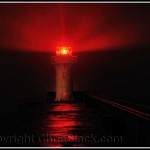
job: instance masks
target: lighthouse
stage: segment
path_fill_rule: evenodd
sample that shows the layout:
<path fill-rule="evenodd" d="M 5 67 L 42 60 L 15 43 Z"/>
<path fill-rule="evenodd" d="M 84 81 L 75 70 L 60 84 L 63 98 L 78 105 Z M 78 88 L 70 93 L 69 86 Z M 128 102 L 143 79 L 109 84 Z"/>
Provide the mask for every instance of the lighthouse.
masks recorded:
<path fill-rule="evenodd" d="M 73 56 L 71 47 L 67 47 L 63 46 L 61 47 L 57 47 L 56 51 L 56 55 L 51 57 L 51 61 L 53 65 L 54 63 L 56 70 L 56 94 L 55 101 L 61 102 L 66 101 L 72 101 L 73 99 L 73 87 L 72 70 L 72 65 L 76 63 L 77 63 L 77 56 Z"/>

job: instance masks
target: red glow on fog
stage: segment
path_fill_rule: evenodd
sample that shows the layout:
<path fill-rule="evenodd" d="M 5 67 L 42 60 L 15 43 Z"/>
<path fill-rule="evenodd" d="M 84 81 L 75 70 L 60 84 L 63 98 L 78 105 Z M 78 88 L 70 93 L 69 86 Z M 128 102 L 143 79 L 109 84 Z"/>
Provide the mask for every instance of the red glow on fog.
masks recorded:
<path fill-rule="evenodd" d="M 128 5 L 120 4 L 91 4 L 78 4 L 80 3 L 72 4 L 58 4 L 47 4 L 0 4 L 0 21 L 1 19 L 0 28 L 0 47 L 23 51 L 48 52 L 53 51 L 58 44 L 63 43 L 62 41 L 66 40 L 72 42 L 71 46 L 79 52 L 83 51 L 92 50 L 101 50 L 117 48 L 121 48 L 127 46 L 136 46 L 141 44 L 145 45 L 150 43 L 149 38 L 149 28 L 150 24 L 149 17 L 149 8 L 145 6 L 136 4 L 126 4 Z M 69 53 L 65 50 L 63 50 L 61 54 L 67 55 Z"/>

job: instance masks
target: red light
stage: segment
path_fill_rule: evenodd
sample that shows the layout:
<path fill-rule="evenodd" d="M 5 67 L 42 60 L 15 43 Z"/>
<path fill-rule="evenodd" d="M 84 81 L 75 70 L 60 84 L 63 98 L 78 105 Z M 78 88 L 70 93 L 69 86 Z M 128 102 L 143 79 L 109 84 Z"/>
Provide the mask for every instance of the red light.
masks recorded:
<path fill-rule="evenodd" d="M 62 49 L 61 52 L 64 56 L 65 55 L 68 53 L 68 50 L 66 49 Z"/>
<path fill-rule="evenodd" d="M 72 55 L 72 52 L 71 47 L 58 47 L 56 51 L 56 55 Z"/>

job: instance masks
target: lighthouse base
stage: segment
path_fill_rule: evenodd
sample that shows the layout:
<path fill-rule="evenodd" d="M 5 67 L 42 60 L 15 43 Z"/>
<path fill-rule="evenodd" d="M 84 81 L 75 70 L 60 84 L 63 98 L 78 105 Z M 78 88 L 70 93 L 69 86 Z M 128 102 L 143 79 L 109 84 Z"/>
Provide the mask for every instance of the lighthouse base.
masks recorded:
<path fill-rule="evenodd" d="M 55 102 L 64 102 L 69 101 L 67 102 L 74 101 L 76 100 L 72 97 L 67 98 L 69 97 L 67 97 L 63 97 L 65 98 L 57 99 L 55 97 Z"/>
<path fill-rule="evenodd" d="M 56 92 L 52 91 L 54 92 L 50 91 L 52 92 L 48 92 L 47 95 L 47 101 L 50 102 L 55 103 L 55 102 L 59 102 L 63 101 L 62 102 L 72 103 L 73 102 L 74 103 L 75 102 L 79 103 L 77 102 L 81 102 L 85 101 L 85 93 L 87 93 L 87 91 L 74 91 L 73 94 L 73 98 L 72 99 L 67 101 L 65 100 L 66 101 L 60 100 L 62 101 L 56 101 L 58 100 L 55 101 L 56 97 L 55 99 L 56 95 Z"/>

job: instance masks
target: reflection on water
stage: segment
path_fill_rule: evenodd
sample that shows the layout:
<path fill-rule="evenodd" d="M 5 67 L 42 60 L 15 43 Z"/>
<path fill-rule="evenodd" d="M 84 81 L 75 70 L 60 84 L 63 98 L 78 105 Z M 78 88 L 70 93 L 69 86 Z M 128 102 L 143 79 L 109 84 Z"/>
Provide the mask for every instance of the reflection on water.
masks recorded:
<path fill-rule="evenodd" d="M 60 103 L 57 104 L 52 106 L 54 107 L 51 108 L 51 111 L 59 111 L 63 112 L 68 111 L 78 111 L 79 109 L 79 105 L 77 104 L 73 104 L 69 103 L 71 104 L 67 103 L 69 104 L 65 103 L 67 104 L 63 103 L 58 104 Z"/>
<path fill-rule="evenodd" d="M 0 136 L 5 135 L 4 137 L 7 139 L 7 137 L 11 137 L 12 140 L 7 141 L 0 141 L 0 145 L 5 146 L 30 146 L 57 147 L 77 147 L 98 146 L 107 145 L 107 141 L 102 142 L 99 140 L 107 140 L 107 135 L 105 139 L 101 139 L 102 136 L 106 134 L 109 128 L 107 130 L 107 122 L 112 128 L 111 120 L 106 118 L 104 121 L 106 121 L 106 125 L 102 118 L 102 109 L 95 109 L 95 107 L 91 107 L 91 105 L 87 105 L 83 103 L 43 103 L 45 104 L 30 105 L 24 106 L 25 108 L 16 115 L 4 120 L 1 124 L 0 132 Z M 116 124 L 115 127 L 116 129 Z M 123 134 L 118 134 L 121 135 Z M 16 141 L 17 138 L 17 143 Z"/>
<path fill-rule="evenodd" d="M 46 119 L 45 117 L 45 125 L 47 122 L 47 130 L 46 132 L 48 136 L 42 137 L 45 138 L 43 145 L 46 146 L 54 146 L 58 147 L 63 146 L 73 146 L 73 144 L 78 144 L 76 140 L 77 138 L 77 134 L 74 133 L 74 131 L 82 126 L 82 123 L 76 118 L 81 114 L 79 114 L 81 106 L 78 104 L 66 103 L 58 103 L 51 105 L 49 109 L 49 113 L 47 117 Z M 81 143 L 80 145 L 82 145 Z"/>

